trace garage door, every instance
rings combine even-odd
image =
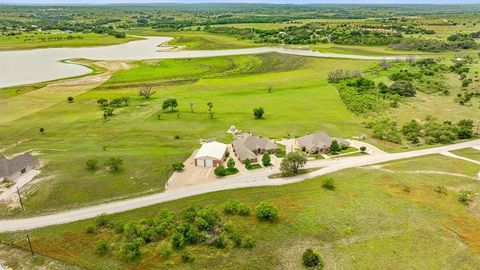
[[[204,166],[209,167],[213,167],[213,160],[204,160],[206,161],[206,165]]]
[[[197,159],[197,166],[201,167],[205,167],[205,160],[203,160]]]

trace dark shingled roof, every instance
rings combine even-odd
[[[25,154],[18,155],[12,158],[13,159],[8,159],[4,156],[0,154],[0,177],[8,177],[20,171],[33,163],[38,161],[38,159],[33,156],[29,153],[23,153]]]

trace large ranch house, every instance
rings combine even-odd
[[[296,143],[301,147],[302,151],[306,152],[310,154],[326,153],[330,152],[330,147],[334,139],[342,147],[347,147],[351,144],[349,142],[341,138],[330,137],[330,136],[323,132],[315,132],[317,133],[310,134],[296,139]]]
[[[195,159],[195,166],[202,167],[217,167],[222,164],[226,157],[227,149],[227,145],[215,141],[213,142],[208,142],[203,144],[195,156],[194,161]]]
[[[28,171],[35,169],[39,166],[39,160],[35,157],[29,153],[26,153],[15,156],[10,159],[0,154],[0,182],[4,180],[9,180],[13,181],[20,177],[20,176]]]
[[[248,159],[252,162],[258,162],[258,156],[256,155],[261,155],[265,153],[274,154],[279,147],[271,140],[259,137],[249,134],[245,135],[245,136],[235,139],[232,144],[234,152],[238,159],[243,163]]]

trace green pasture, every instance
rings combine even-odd
[[[480,188],[478,181],[467,178],[446,175],[420,174],[411,173],[415,168],[405,161],[390,162],[388,167],[398,173],[391,173],[373,169],[351,169],[328,175],[335,180],[336,191],[329,191],[322,188],[323,177],[288,185],[234,190],[211,193],[152,206],[106,217],[108,221],[120,224],[155,216],[161,209],[180,210],[191,205],[213,205],[221,211],[221,204],[233,197],[252,208],[262,201],[269,201],[279,209],[279,219],[273,222],[261,222],[254,217],[224,216],[225,220],[231,224],[243,235],[250,235],[257,241],[253,249],[235,248],[229,244],[224,250],[199,244],[186,247],[196,260],[190,263],[181,263],[179,251],[174,251],[169,259],[162,258],[157,248],[162,243],[169,244],[169,239],[151,242],[142,246],[139,260],[129,263],[122,260],[118,254],[121,241],[118,235],[107,229],[100,229],[97,234],[86,234],[86,227],[96,224],[94,219],[29,231],[35,248],[40,257],[45,256],[90,269],[209,269],[213,268],[232,269],[302,269],[301,256],[305,249],[310,248],[320,251],[328,269],[334,267],[344,269],[390,269],[394,260],[396,269],[475,269],[480,262],[480,223],[477,216],[457,200],[458,192],[462,190],[478,192]],[[14,248],[29,249],[23,232],[0,235],[1,242],[14,244]],[[444,164],[451,162],[451,158],[439,156],[409,160],[420,167],[430,167],[431,159]],[[96,242],[102,238],[109,242],[110,250],[106,255],[99,255],[96,251]],[[456,161],[456,167],[469,172],[473,165],[465,161]],[[453,173],[450,167],[441,167],[442,172]],[[437,193],[438,186],[442,186],[444,193]],[[13,256],[6,261],[16,263]]]
[[[474,160],[480,161],[480,150],[475,149],[471,148],[463,148],[465,149],[455,150],[457,151],[452,151],[452,153],[460,156]]]

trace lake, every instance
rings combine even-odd
[[[100,60],[133,60],[156,59],[191,58],[235,55],[254,54],[270,52],[317,57],[358,59],[365,60],[379,60],[384,59],[391,60],[400,59],[403,57],[382,57],[338,54],[320,52],[308,50],[290,49],[279,47],[264,47],[243,49],[225,50],[199,50],[169,51],[171,48],[167,46],[158,47],[172,39],[168,37],[143,37],[144,39],[117,45],[97,47],[69,48],[54,48],[12,51],[0,51],[0,88],[5,87],[33,83],[83,75],[92,71],[88,68],[81,65],[63,62],[62,60],[81,58]]]

